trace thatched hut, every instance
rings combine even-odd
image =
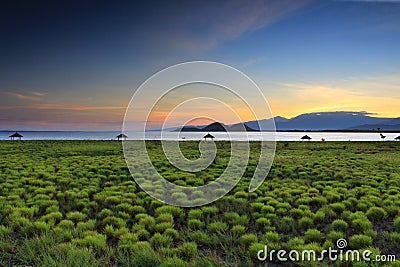
[[[21,140],[23,136],[19,133],[17,132],[15,132],[15,133],[9,136],[11,140],[15,140],[17,138],[19,140]]]
[[[122,133],[117,136],[118,141],[121,140],[125,140],[129,137],[128,136]]]
[[[310,141],[312,138],[307,135],[303,135],[305,136],[301,137],[301,140],[306,140]]]
[[[207,138],[211,139],[212,141],[215,137],[209,133],[203,137],[205,141],[206,139],[207,141]]]

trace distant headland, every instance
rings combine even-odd
[[[258,132],[261,130],[256,130],[248,126],[244,123],[240,123],[232,125],[226,125],[217,121],[206,126],[198,126],[200,127],[192,126],[184,126],[176,129],[173,131],[188,132],[245,132],[243,131],[250,132]]]

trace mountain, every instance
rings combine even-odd
[[[287,119],[279,116],[274,118],[275,122],[276,130],[280,131],[295,130],[308,130],[312,131],[331,130],[371,130],[379,128],[383,130],[400,130],[400,118],[380,118],[369,116],[372,114],[365,112],[356,112],[339,111],[335,112],[319,112],[302,114],[290,119]],[[264,130],[271,129],[272,119],[268,119],[264,120],[246,122],[246,124],[255,129],[259,129]]]
[[[278,116],[274,117],[275,124],[276,123],[281,123],[289,121],[289,119],[279,116]]]
[[[363,125],[368,124],[372,125],[386,122],[390,119],[385,119],[372,117],[368,116],[370,114],[363,112],[321,112],[317,113],[313,113],[303,114],[293,118],[288,122],[279,125],[282,130],[292,129],[305,130],[311,129],[314,130],[328,130],[347,129],[359,125]]]
[[[204,127],[199,127],[185,126],[177,129],[174,131],[179,131],[186,132],[190,131],[205,132],[224,132],[228,131],[231,132],[252,131],[258,131],[251,128],[245,124],[241,123],[236,124],[232,125],[226,125],[222,123],[218,122],[214,122]]]
[[[251,121],[245,122],[245,125],[257,131],[262,130],[262,131],[273,130],[275,129],[277,123],[283,123],[289,121],[288,119],[281,117],[280,118],[279,116],[272,119],[265,119],[257,121]]]
[[[202,131],[213,132],[225,132],[227,128],[227,126],[219,122],[216,122],[212,123],[203,128],[199,129]]]
[[[237,124],[231,125],[228,129],[230,130],[228,131],[234,132],[236,131],[237,132],[239,131],[240,132],[244,130],[248,132],[257,131],[257,132],[260,130],[255,130],[255,129],[249,126],[245,123],[239,123]]]

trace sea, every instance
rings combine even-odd
[[[379,133],[373,132],[275,132],[277,133],[249,132],[245,133],[241,132],[226,133],[222,132],[212,132],[211,134],[215,137],[215,141],[221,140],[250,141],[267,141],[271,140],[282,141],[301,141],[302,136],[307,135],[312,138],[311,141],[394,141],[395,137],[400,136],[400,133],[382,133],[386,137],[382,139]],[[116,136],[122,131],[17,131],[24,136],[21,140],[117,140]],[[202,132],[171,132],[149,131],[145,133],[132,131],[126,133],[128,137],[127,140],[198,140],[202,140],[206,133]],[[0,131],[0,140],[10,140],[9,136],[15,131]]]

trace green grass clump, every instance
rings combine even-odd
[[[132,229],[133,231],[138,237],[140,241],[145,241],[149,239],[151,234],[150,233],[150,232],[143,228],[139,227],[140,228],[134,228]]]
[[[156,222],[159,223],[173,223],[174,221],[172,214],[166,213],[161,213],[163,214],[158,215],[156,219]]]
[[[354,229],[358,231],[360,230],[364,232],[368,230],[372,229],[373,225],[372,224],[368,219],[364,218],[365,219],[359,218],[361,219],[355,219],[351,222]]]
[[[313,220],[314,224],[323,223],[325,219],[325,215],[326,216],[324,212],[323,211],[320,211],[316,212],[313,216]]]
[[[345,237],[345,234],[343,232],[337,231],[332,231],[328,233],[327,238],[329,240],[335,243],[337,240]]]
[[[172,244],[173,240],[173,239],[171,236],[158,233],[156,233],[150,240],[150,242],[155,248],[168,247]]]
[[[191,219],[197,219],[201,220],[203,215],[203,211],[199,209],[191,209],[188,213],[188,218]]]
[[[188,222],[188,227],[191,229],[198,229],[202,228],[204,224],[201,220],[197,219],[190,219]]]
[[[12,229],[7,227],[3,225],[0,225],[0,237],[4,237],[10,235],[13,231]]]
[[[335,231],[339,231],[344,232],[348,229],[348,223],[345,221],[341,219],[337,219],[332,222],[332,227]]]
[[[305,217],[301,218],[298,222],[299,228],[305,230],[306,230],[313,226],[313,220],[311,218],[307,217]]]
[[[306,242],[312,243],[313,242],[320,242],[322,236],[320,231],[316,229],[310,229],[306,231],[304,235]]]
[[[291,233],[289,232],[293,231],[294,226],[294,222],[293,218],[286,216],[282,218],[280,222],[279,220],[277,227],[280,232],[285,233]]]
[[[122,235],[121,234],[118,244],[118,249],[122,249],[121,250],[133,248],[135,244],[139,241],[139,239],[137,235],[132,233],[126,233]]]
[[[178,247],[177,249],[179,256],[185,259],[194,259],[198,252],[198,248],[196,243],[194,242],[185,242],[179,246]]]
[[[267,243],[275,243],[279,242],[280,238],[278,233],[270,231],[266,233],[263,236],[263,240]]]
[[[80,239],[76,239],[72,240],[72,243],[79,246],[83,246],[89,248],[93,248],[99,251],[104,251],[107,249],[106,240],[106,236],[92,231],[89,231],[84,233],[84,237]]]
[[[160,267],[186,267],[186,263],[182,259],[174,257],[175,258],[168,258],[163,261],[159,266]]]
[[[184,214],[181,208],[173,206],[164,206],[157,208],[155,212],[158,216],[163,213],[170,214],[176,217],[183,217],[184,215]]]
[[[258,240],[257,236],[254,234],[244,234],[246,235],[242,235],[239,240],[239,243],[247,247],[253,243],[256,243]]]
[[[275,212],[275,208],[272,206],[268,205],[264,205],[261,209],[261,212],[264,213],[273,213]]]
[[[162,233],[168,229],[172,229],[174,226],[174,224],[170,222],[163,222],[161,223],[157,223],[154,227],[155,231],[161,233]]]
[[[142,226],[149,231],[153,231],[155,227],[156,221],[152,216],[145,214],[139,214],[135,216],[138,221],[138,224]]]
[[[58,226],[65,229],[73,229],[74,227],[74,222],[73,222],[69,220],[63,220],[59,222]]]
[[[258,218],[256,221],[256,225],[260,227],[261,229],[265,227],[265,226],[269,226],[271,224],[270,220],[266,219],[268,218],[260,217],[262,218]]]
[[[292,250],[299,250],[299,251],[304,247],[304,243],[305,243],[304,239],[298,237],[294,237],[288,241],[286,245],[287,249]]]
[[[228,225],[225,223],[221,221],[211,222],[207,227],[207,229],[209,233],[217,233],[221,234],[225,233],[228,229]]]
[[[386,212],[383,208],[377,207],[371,207],[366,213],[366,215],[370,221],[377,222],[383,220],[387,213]]]
[[[66,217],[67,219],[72,221],[76,223],[82,221],[84,221],[86,219],[87,215],[82,213],[78,211],[75,211],[67,213]]]
[[[195,232],[191,232],[187,235],[189,235],[190,239],[197,243],[199,245],[204,245],[202,246],[211,245],[212,241],[206,233],[199,231],[193,231]]]
[[[290,211],[290,215],[294,218],[299,218],[303,217],[304,213],[303,210],[296,208],[295,208]]]
[[[365,248],[371,246],[373,241],[371,237],[366,235],[358,234],[360,235],[355,235],[351,236],[349,242],[350,246],[354,249],[360,249]]]
[[[334,212],[335,211],[336,213],[340,213],[344,211],[345,211],[346,207],[344,204],[340,203],[332,203],[334,204],[330,204],[330,206]]]
[[[230,231],[231,231],[231,233],[235,236],[239,236],[243,234],[246,230],[246,227],[245,227],[241,225],[236,225],[232,227]]]
[[[234,212],[225,212],[223,216],[223,220],[227,222],[228,224],[233,225],[237,224],[240,220],[240,215],[238,213]]]
[[[253,243],[248,249],[248,257],[249,259],[253,259],[254,262],[256,262],[257,256],[259,251],[265,249],[265,244],[257,243]]]
[[[397,232],[400,232],[400,217],[398,217],[394,220],[393,225],[394,227]]]
[[[175,239],[179,238],[180,234],[177,230],[170,228],[169,228],[165,230],[164,233],[164,234],[173,238],[174,239]]]
[[[77,233],[78,232],[83,232],[89,230],[95,230],[96,222],[95,220],[89,220],[85,222],[78,222],[76,226]]]
[[[116,228],[121,228],[126,226],[126,221],[120,218],[113,216],[109,216],[105,218],[104,218],[102,222],[105,225],[111,225],[115,227]]]
[[[118,253],[116,258],[119,265],[124,266],[136,266],[151,267],[158,266],[161,261],[151,246],[148,242],[139,241],[131,246],[127,249],[123,249]]]

